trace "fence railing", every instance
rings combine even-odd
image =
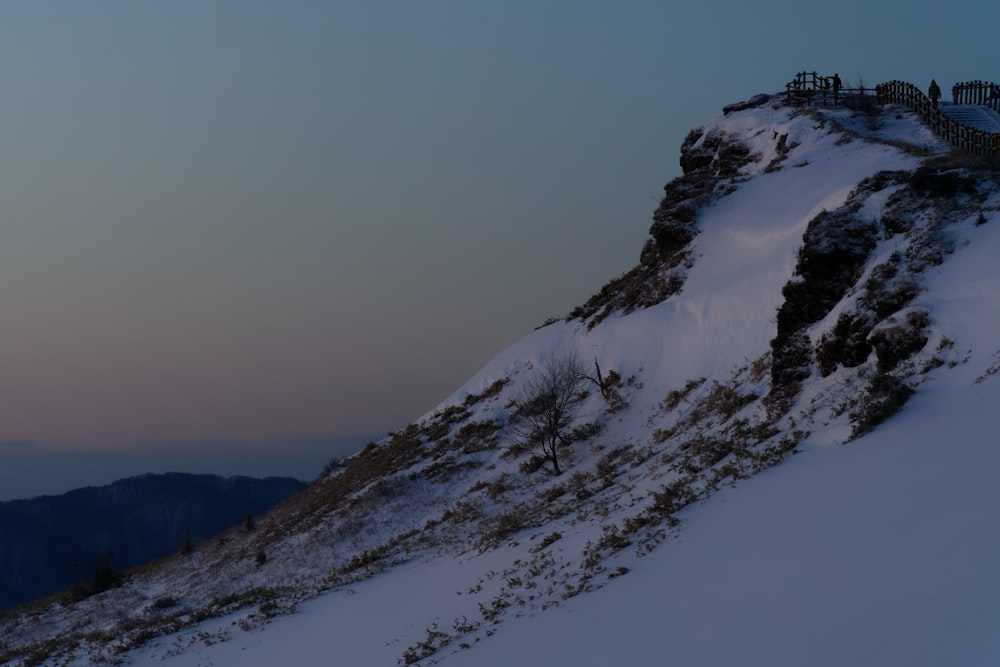
[[[953,104],[975,104],[987,106],[1000,114],[1000,85],[991,82],[976,80],[977,81],[964,82],[955,84],[952,89]]]
[[[870,97],[874,95],[875,89],[861,86],[851,87],[837,86],[835,76],[825,76],[814,72],[799,72],[792,81],[786,84],[786,103],[790,106],[812,106],[816,105],[853,107],[863,103],[865,96]]]
[[[876,86],[876,99],[879,104],[898,103],[916,112],[938,136],[947,141],[953,146],[976,155],[1000,157],[1000,133],[991,133],[965,125],[946,116],[921,90],[911,83],[900,81],[891,81]],[[960,100],[971,99],[979,99],[982,90],[964,90],[960,98],[956,92],[957,86],[953,90],[953,96]],[[980,103],[960,101],[955,103],[974,104]]]
[[[938,136],[947,141],[953,146],[976,155],[1000,157],[1000,133],[987,132],[961,123],[946,116],[922,90],[910,83],[896,80],[880,84],[872,88],[860,86],[855,88],[837,87],[833,76],[824,76],[814,72],[800,72],[786,86],[786,103],[791,106],[815,106],[820,105],[858,107],[873,101],[878,104],[900,104],[916,112]],[[975,104],[987,106],[1000,113],[1000,85],[985,81],[973,81],[956,84],[952,89],[953,104]]]

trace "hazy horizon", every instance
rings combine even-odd
[[[315,480],[332,458],[343,458],[359,451],[365,443],[385,434],[370,434],[325,439],[306,442],[280,442],[254,447],[241,446],[237,443],[212,443],[174,448],[107,450],[64,450],[0,444],[0,456],[4,464],[0,467],[0,502],[46,495],[57,495],[86,486],[104,486],[120,479],[150,473],[178,472],[196,474],[211,474],[226,477],[241,475],[252,477],[292,477],[308,483]]]

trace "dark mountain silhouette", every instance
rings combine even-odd
[[[148,474],[121,480],[106,486],[81,488],[64,494],[0,503],[0,610],[80,584],[103,565],[111,549],[111,567],[119,571],[179,551],[187,541],[193,545],[245,520],[247,516],[260,514],[279,501],[301,491],[307,484],[291,478],[256,478],[172,473]]]

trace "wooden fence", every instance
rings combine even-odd
[[[876,89],[860,86],[835,88],[834,83],[834,77],[821,75],[814,71],[798,73],[793,80],[786,85],[786,103],[790,106],[810,106],[819,105],[857,107],[864,103],[866,96],[870,98],[874,95]]]
[[[911,83],[900,81],[891,81],[876,86],[876,99],[879,104],[900,104],[916,112],[937,135],[955,147],[976,155],[1000,157],[1000,133],[991,133],[964,125],[944,115],[921,90]],[[982,86],[976,89],[962,89],[963,98],[958,96],[959,87],[968,84],[957,84],[953,90],[953,95],[958,99],[978,99],[983,90]],[[955,103],[978,104],[978,102],[959,101]],[[969,97],[964,97],[968,93]]]
[[[987,106],[1000,114],[1000,85],[990,82],[977,80],[955,84],[952,89],[953,104],[975,104]]]
[[[786,86],[786,103],[791,106],[808,106],[825,105],[858,108],[872,101],[880,105],[891,104],[900,104],[916,112],[936,134],[957,148],[981,156],[1000,157],[1000,133],[990,133],[963,124],[944,115],[922,90],[910,83],[901,81],[891,81],[877,85],[874,89],[863,87],[834,89],[833,77],[820,75],[816,72],[800,72]],[[956,84],[952,89],[953,104],[977,104],[987,106],[1000,113],[1000,85],[984,81],[973,81]]]

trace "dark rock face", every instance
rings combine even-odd
[[[966,170],[948,169],[926,163],[915,171],[910,182],[912,190],[921,196],[933,199],[954,199],[958,194],[973,195],[976,190],[976,178]]]
[[[685,173],[664,186],[664,196],[654,214],[649,237],[641,250],[639,265],[609,282],[583,305],[569,313],[568,319],[587,319],[589,328],[595,326],[613,312],[627,313],[658,304],[682,289],[689,264],[688,247],[700,231],[697,224],[698,210],[735,189],[731,182],[745,166],[760,159],[738,137],[718,132],[707,132],[701,128],[690,132],[682,145],[680,163]]]
[[[720,182],[737,176],[742,168],[760,159],[737,137],[719,132],[706,132],[701,128],[689,133],[682,145],[680,164],[685,174],[664,186],[665,194],[654,214],[650,234],[655,245],[655,255],[661,261],[669,262],[698,234],[696,223],[698,210],[723,195],[719,190]]]
[[[748,100],[727,105],[723,107],[723,112],[726,116],[734,112],[745,110],[762,106],[771,101],[772,96],[764,93],[760,93],[755,95]]]
[[[704,175],[709,175],[721,178],[736,176],[739,172],[740,168],[755,160],[750,149],[736,137],[719,131],[706,132],[700,128],[690,132],[682,143],[680,163],[685,175],[700,172]]]
[[[919,293],[920,289],[915,280],[904,270],[902,257],[898,253],[891,256],[889,261],[874,268],[871,275],[865,286],[865,292],[860,301],[862,306],[874,312],[878,320],[885,319],[905,306]]]
[[[840,366],[851,368],[863,365],[874,351],[879,374],[888,374],[926,346],[929,315],[924,309],[909,307],[921,290],[919,275],[929,266],[939,265],[953,248],[945,228],[975,212],[978,200],[976,171],[937,164],[940,159],[934,157],[912,172],[887,170],[862,181],[842,208],[819,214],[808,226],[794,278],[783,289],[785,301],[778,313],[777,335],[773,341],[772,391],[784,392],[809,375],[814,356],[821,376],[828,376]],[[825,317],[852,287],[858,291],[856,300],[822,336],[814,351],[810,348],[806,328]],[[888,239],[901,234],[904,251],[892,253],[884,262],[872,268],[866,280],[858,285],[859,273],[879,238]],[[858,214],[868,197],[891,186],[898,188],[887,197],[880,220],[863,220]]]
[[[929,317],[926,311],[919,308],[906,313],[905,317],[894,318],[871,333],[869,340],[877,355],[879,372],[886,373],[896,368],[903,360],[907,359],[924,348],[929,338],[923,333],[929,324]]]
[[[785,300],[777,314],[777,334],[771,343],[773,359],[772,385],[778,387],[798,382],[809,376],[812,357],[811,345],[805,333],[807,328],[827,315],[857,281],[870,252],[875,248],[877,228],[874,223],[861,218],[850,203],[831,212],[822,212],[809,223],[799,255],[795,276],[782,290]]]
[[[824,334],[815,352],[821,376],[826,376],[834,372],[839,365],[850,368],[858,367],[867,360],[873,349],[867,338],[873,326],[873,319],[862,313],[841,313],[833,329]]]
[[[173,473],[128,478],[104,487],[88,487],[57,496],[48,496],[0,503],[0,610],[77,585],[91,575],[110,549],[115,553],[110,566],[119,571],[179,551],[188,538],[194,545],[266,509],[305,488],[306,483],[290,478],[259,479]]]

